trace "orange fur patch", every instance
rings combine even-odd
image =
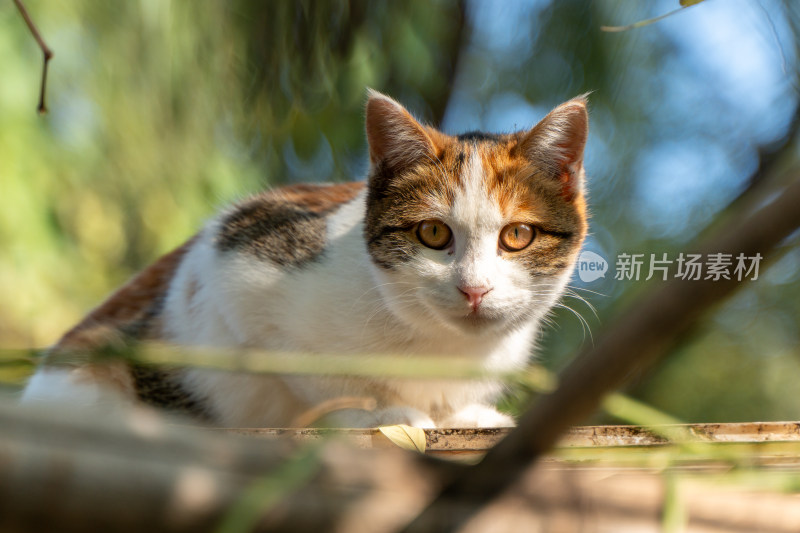
[[[586,231],[585,220],[586,216],[584,199],[576,187],[575,178],[569,174],[562,175],[557,179],[553,179],[546,175],[547,170],[538,168],[535,163],[515,153],[516,135],[509,135],[505,142],[490,146],[477,147],[486,173],[486,187],[489,194],[496,201],[504,215],[509,221],[539,223],[545,221],[551,222],[560,215],[565,215],[575,232],[581,234]],[[552,206],[555,199],[565,202],[566,209],[556,212]]]
[[[325,213],[337,207],[354,199],[365,186],[364,182],[349,182],[330,185],[314,185],[300,184],[283,187],[266,194],[275,194],[289,202],[314,213]]]
[[[526,177],[536,171],[530,167],[529,162],[518,156],[513,156],[511,150],[514,144],[510,139],[504,144],[480,151],[483,166],[486,172],[486,187],[489,194],[496,201],[504,215],[511,221],[527,222],[536,210],[537,204],[536,199],[526,185]]]

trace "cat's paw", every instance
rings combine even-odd
[[[457,411],[442,421],[439,425],[440,427],[451,428],[500,427],[511,427],[515,426],[515,421],[511,416],[501,413],[492,407],[478,404],[471,404]]]

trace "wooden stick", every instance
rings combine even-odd
[[[791,443],[800,444],[800,422],[779,421],[774,422],[709,423],[669,425],[648,427],[628,425],[577,426],[568,429],[557,444],[557,448],[659,447],[669,444],[701,443],[706,444],[728,444]],[[511,432],[512,428],[438,428],[424,430],[426,437],[426,453],[446,455],[449,451],[459,455],[466,452],[484,455]],[[214,431],[261,437],[269,439],[289,438],[299,442],[316,442],[327,437],[343,438],[355,446],[363,448],[384,447],[387,441],[376,428],[362,429],[297,428],[221,428]],[[677,439],[668,438],[664,435],[677,435]]]

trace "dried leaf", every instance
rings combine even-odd
[[[400,424],[401,425],[383,426],[378,428],[380,432],[396,445],[404,449],[424,453],[426,448],[426,437],[423,429]]]

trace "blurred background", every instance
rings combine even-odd
[[[676,9],[679,1],[586,0],[349,2],[258,2],[253,0],[173,2],[167,0],[42,2],[27,0],[28,9],[55,55],[48,75],[48,115],[36,115],[42,55],[12,2],[0,2],[0,349],[44,348],[140,268],[188,239],[218,207],[266,187],[287,183],[362,180],[367,166],[362,114],[367,86],[394,96],[422,119],[452,133],[478,129],[501,132],[530,127],[561,101],[591,90],[591,133],[586,157],[592,218],[587,248],[608,259],[612,270],[603,278],[586,283],[573,279],[574,293],[555,314],[536,359],[556,371],[600,334],[615,313],[654,282],[614,280],[613,264],[618,253],[678,254],[711,228],[724,224],[740,204],[769,197],[770,188],[796,166],[800,5],[790,0],[708,0],[652,25],[613,34],[600,26],[628,24]],[[782,246],[779,259],[703,320],[656,371],[630,385],[629,394],[686,422],[800,419],[799,249],[797,234]],[[19,388],[30,368],[0,367],[6,392]],[[530,391],[521,386],[509,399],[510,409],[520,408]]]

